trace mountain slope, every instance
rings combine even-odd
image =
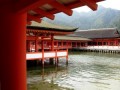
[[[56,14],[56,17],[54,21],[53,19],[53,21],[46,18],[42,19],[44,20],[51,23],[56,24],[67,26],[79,27],[79,29],[90,29],[103,28],[118,27],[116,28],[120,29],[120,11],[118,10],[111,9],[109,8],[105,8],[100,6],[97,11],[81,12],[80,13],[75,11],[74,11],[72,16],[68,16],[62,13]]]

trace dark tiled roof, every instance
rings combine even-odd
[[[97,29],[83,30],[78,30],[73,34],[70,36],[78,36],[92,39],[99,38],[115,38],[120,37],[120,35],[117,29],[115,28],[106,28],[102,29]]]
[[[72,32],[76,31],[77,28],[71,29],[65,29],[53,28],[44,27],[34,26],[27,26],[27,29],[38,30],[48,30],[52,31],[65,32]]]
[[[92,39],[78,37],[65,36],[54,36],[54,39],[59,40],[75,40],[86,41],[90,41]]]
[[[79,28],[67,27],[66,25],[66,27],[53,24],[46,22],[42,21],[41,23],[33,22],[32,23],[32,24],[27,26],[27,29],[38,30],[47,30],[52,31],[65,32],[73,32],[77,30]]]

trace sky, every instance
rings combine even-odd
[[[99,5],[100,5],[107,8],[111,8],[115,9],[120,10],[120,0],[107,0],[97,3],[99,7]],[[91,10],[91,9],[86,6],[85,6],[78,8],[74,9],[75,11],[82,12],[87,12]]]

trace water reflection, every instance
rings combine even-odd
[[[120,88],[120,58],[119,54],[111,54],[93,53],[77,53],[79,54],[70,55],[69,58],[69,63],[67,67],[65,64],[65,60],[63,59],[60,60],[60,64],[58,65],[61,67],[55,67],[52,69],[49,70],[52,71],[47,74],[45,73],[46,69],[44,69],[42,75],[39,72],[39,75],[32,75],[32,77],[29,77],[28,80],[29,81],[30,83],[35,80],[38,82],[43,81],[43,80],[51,83],[51,82],[59,85],[60,86],[70,88],[76,90],[111,90],[119,90]],[[30,82],[29,80],[31,79],[31,81]],[[59,68],[62,67],[62,69]],[[42,78],[39,77],[43,76],[42,77]],[[57,89],[55,90],[60,90],[58,89]]]

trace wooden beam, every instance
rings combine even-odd
[[[44,16],[50,19],[54,20],[55,16],[49,12],[47,12],[41,9],[34,9],[36,10],[32,10],[34,11],[38,14],[42,15],[44,18]],[[40,17],[39,16],[39,18],[40,18]]]
[[[33,23],[31,21],[27,20],[27,25],[31,25]]]
[[[76,2],[65,6],[68,7],[66,8],[73,9],[77,7],[80,7],[85,5],[85,3],[82,3],[79,1]],[[55,10],[50,11],[50,13],[54,13],[53,14],[60,12],[59,11],[55,9]],[[101,0],[101,1],[102,1],[103,0]]]
[[[16,12],[20,13],[24,13],[29,11],[29,10],[37,8],[43,5],[51,2],[51,1],[55,1],[53,0],[22,0],[18,2],[14,5],[16,6],[14,7]]]
[[[32,21],[33,20],[37,22],[41,23],[41,19],[39,18],[28,14],[27,17],[28,20]]]
[[[38,39],[34,36],[28,36],[27,35],[26,40],[35,40]]]
[[[51,34],[51,51],[54,51],[54,36],[55,35]]]
[[[94,11],[95,9],[96,11],[98,6],[94,0],[79,0],[84,4],[85,4]]]
[[[36,39],[35,42],[35,51],[38,52],[38,39]]]
[[[78,1],[69,5],[67,5],[68,8],[73,9],[77,7],[80,7],[86,5],[82,3],[78,0]]]
[[[65,13],[66,14],[70,16],[72,15],[73,11],[62,4],[58,3],[60,2],[55,1],[50,3],[48,3],[58,10]]]

